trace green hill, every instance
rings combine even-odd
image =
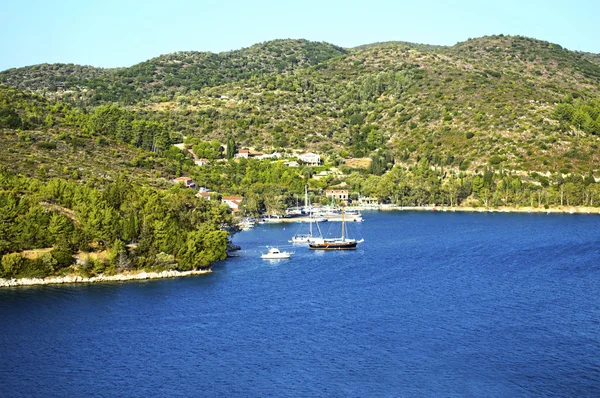
[[[390,149],[398,161],[412,165],[425,156],[434,165],[466,170],[481,170],[491,163],[510,169],[526,171],[586,171],[598,163],[598,108],[600,67],[578,54],[546,42],[520,37],[492,36],[460,43],[452,47],[430,47],[425,52],[404,44],[387,43],[381,46],[373,45],[310,67],[283,74],[274,74],[208,88],[179,96],[178,100],[148,104],[137,109],[169,115],[188,136],[223,140],[232,132],[240,143],[260,149],[275,147],[296,147],[356,157],[367,156],[378,148]],[[575,109],[586,109],[586,126],[558,118],[555,111],[559,102],[566,102]]]
[[[271,73],[284,73],[295,69],[317,64],[333,57],[345,54],[347,51],[339,47],[326,43],[311,42],[306,40],[275,40],[254,45],[248,48],[216,54],[208,52],[181,52],[160,56],[128,68],[104,69],[69,64],[39,65],[8,70],[0,73],[0,83],[21,89],[31,90],[40,93],[50,93],[59,98],[81,104],[95,104],[111,102],[130,104],[144,100],[159,101],[166,97],[170,98],[175,94],[242,80]]]
[[[346,158],[370,156],[375,150],[386,149],[398,163],[411,165],[426,157],[432,166],[476,172],[490,166],[525,172],[585,172],[597,168],[600,127],[600,67],[589,54],[573,52],[548,42],[517,36],[498,35],[473,39],[451,46],[433,46],[399,42],[376,43],[346,50],[330,44],[296,40],[277,40],[258,44],[248,48],[220,54],[185,52],[161,56],[128,68],[107,70],[63,65],[23,68],[0,73],[0,82],[42,93],[57,81],[73,82],[58,88],[54,95],[76,106],[115,102],[145,120],[162,123],[172,137],[186,136],[223,142],[232,134],[238,144],[259,149],[290,148],[313,150]]]

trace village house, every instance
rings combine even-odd
[[[193,180],[191,178],[187,177],[178,177],[173,180],[176,184],[178,183],[183,185],[188,188],[195,188],[195,184]]]
[[[326,190],[324,195],[328,198],[333,198],[338,199],[343,201],[347,201],[349,196],[348,197],[349,191],[347,190]]]
[[[241,196],[223,196],[221,200],[221,201],[229,206],[233,212],[239,212],[240,210],[241,202],[245,199]]]
[[[304,163],[305,164],[311,166],[319,166],[321,161],[321,159],[320,155],[313,153],[307,152],[299,155],[298,154],[298,159]]]
[[[205,158],[201,158],[197,160],[195,160],[195,164],[199,166],[203,166],[209,163],[209,160]]]
[[[360,196],[358,198],[358,203],[359,205],[368,206],[374,206],[379,204],[379,200],[377,198]]]
[[[284,165],[290,167],[299,167],[299,163],[296,161],[287,161],[289,162],[285,162]]]
[[[249,158],[250,154],[250,151],[246,149],[241,149],[233,156],[236,158]]]
[[[211,199],[211,195],[213,195],[209,192],[198,192],[196,195],[196,197],[201,197],[206,199],[209,200]]]

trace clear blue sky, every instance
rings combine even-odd
[[[31,0],[27,1],[7,0],[2,8],[3,17],[0,26],[0,70],[41,63],[74,63],[105,67],[128,66],[162,54],[183,50],[211,51],[217,52],[246,47],[258,42],[280,38],[304,38],[317,41],[325,41],[348,47],[379,41],[399,40],[421,43],[451,45],[470,38],[499,33],[532,37],[557,43],[569,49],[600,53],[600,1],[504,0],[491,2],[487,0],[456,1],[414,0],[410,1],[374,0],[369,1],[285,0],[249,1],[226,0],[172,0],[168,1],[142,0]]]

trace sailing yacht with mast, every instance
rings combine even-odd
[[[318,232],[318,237],[313,236],[313,225],[312,206],[309,206],[308,202],[308,198],[307,185],[305,188],[305,208],[309,209],[309,234],[295,234],[289,242],[294,243],[309,243],[316,239],[322,239],[322,234],[319,226],[317,222],[315,221],[316,228]]]
[[[325,238],[314,239],[309,242],[310,249],[315,250],[353,250],[357,248],[358,243],[362,243],[365,239],[358,240],[345,237],[345,223],[344,216],[345,212],[342,207],[342,224],[341,222],[342,229],[340,238],[333,238],[323,239]]]

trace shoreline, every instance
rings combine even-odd
[[[558,214],[600,214],[600,207],[581,207],[569,206],[553,207],[546,209],[542,207],[512,207],[508,206],[490,207],[486,207],[456,206],[452,207],[448,206],[424,206],[420,207],[414,206],[405,206],[403,207],[391,205],[383,205],[378,208],[365,208],[360,210],[402,211],[423,211],[446,212],[471,212],[504,213],[535,213]]]
[[[578,207],[570,206],[554,207],[546,209],[542,207],[508,207],[504,206],[498,207],[446,206],[409,206],[387,205],[380,205],[378,206],[350,206],[349,208],[361,211],[421,211],[444,212],[468,212],[491,213],[510,213],[563,214],[600,214],[600,207]],[[265,224],[290,223],[304,223],[310,221],[309,217],[303,216],[301,217],[283,217],[276,219],[271,219]],[[329,222],[341,222],[341,216],[335,216],[333,217],[327,217]],[[356,222],[355,216],[347,215],[345,222]]]
[[[213,271],[209,269],[205,270],[179,271],[174,270],[158,272],[147,272],[145,271],[133,273],[124,273],[113,275],[101,275],[90,277],[84,277],[77,275],[69,275],[58,277],[34,278],[6,279],[0,278],[0,288],[7,287],[37,286],[42,285],[60,284],[91,283],[121,282],[183,277],[194,275],[201,275],[210,273]]]

